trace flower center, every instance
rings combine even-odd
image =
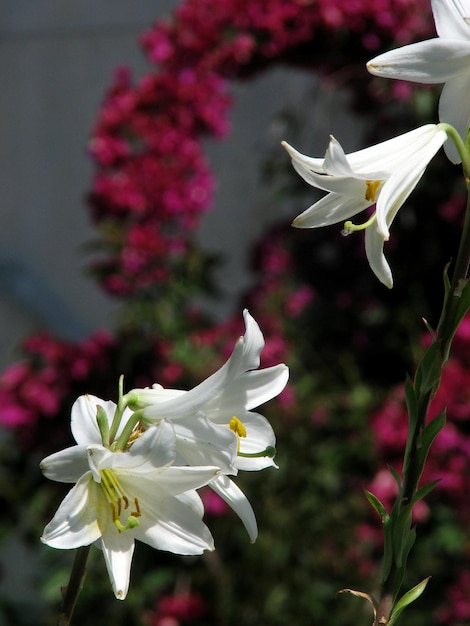
[[[126,495],[119,481],[114,472],[110,469],[100,470],[101,482],[100,484],[110,505],[112,520],[120,533],[126,530],[139,526],[139,517],[141,517],[141,513],[138,498],[136,497],[132,500]],[[127,516],[126,524],[121,523],[121,516]]]
[[[241,420],[239,420],[236,416],[232,416],[232,417],[229,423],[229,427],[237,436],[238,443],[237,452],[241,451],[240,450],[240,439],[241,437],[245,438],[247,436],[247,432],[245,427]]]
[[[365,180],[366,186],[365,199],[371,202],[375,202],[376,200],[377,191],[382,181],[380,180]]]

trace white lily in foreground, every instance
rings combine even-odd
[[[470,123],[470,2],[466,0],[431,0],[432,9],[438,37],[428,40],[404,46],[377,56],[367,63],[367,70],[376,76],[432,84],[445,83],[439,102],[439,120],[453,125],[461,137],[465,140]],[[450,160],[455,163],[460,163],[461,159],[453,143],[449,143],[444,149]]]
[[[195,490],[213,480],[219,471],[213,467],[180,467],[172,465],[175,455],[175,435],[171,423],[163,421],[138,436],[127,451],[114,452],[101,444],[101,435],[96,423],[96,405],[103,406],[112,421],[111,404],[91,396],[82,396],[75,404],[72,411],[72,429],[77,445],[48,456],[41,463],[41,468],[46,477],[56,481],[76,483],[66,496],[52,520],[46,527],[41,540],[49,546],[61,549],[72,549],[95,542],[102,548],[107,568],[116,598],[124,599],[128,591],[132,558],[136,539],[158,549],[186,555],[195,555],[214,548],[212,536],[202,520],[203,510],[202,502]],[[94,412],[95,419],[89,419]]]
[[[397,213],[417,184],[431,159],[447,139],[446,130],[440,125],[429,124],[384,142],[346,155],[339,142],[332,136],[324,159],[305,156],[283,141],[283,145],[291,157],[294,168],[307,183],[329,193],[294,219],[292,225],[299,228],[315,228],[342,222],[375,205],[375,212],[360,226],[346,220],[344,227],[344,235],[359,230],[365,230],[365,243],[366,255],[372,270],[381,282],[389,288],[393,286],[392,274],[383,252],[383,245],[389,238],[389,229]]]
[[[135,389],[126,395],[133,400],[128,404],[133,408],[142,409],[143,423],[157,423],[162,419],[171,420],[175,428],[177,453],[185,463],[192,465],[204,464],[217,465],[222,474],[209,485],[235,510],[243,521],[252,541],[256,540],[257,532],[256,520],[251,506],[241,490],[228,478],[226,474],[236,474],[238,470],[258,470],[275,465],[274,460],[275,435],[269,422],[261,415],[251,410],[278,395],[284,388],[288,379],[288,368],[283,364],[259,370],[260,354],[264,346],[264,338],[254,318],[245,310],[243,314],[246,327],[245,335],[239,338],[229,359],[217,372],[189,391],[162,388],[159,384],[149,389]],[[223,450],[219,444],[221,437],[228,440]]]

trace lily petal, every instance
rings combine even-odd
[[[126,531],[119,534],[116,528],[115,530],[106,534],[101,541],[101,545],[108,573],[116,599],[123,600],[127,597],[130,580],[130,573],[132,560],[135,546],[134,535]]]
[[[435,38],[429,40],[404,46],[379,55],[367,63],[367,68],[370,73],[377,76],[406,80],[414,82],[433,84],[442,83],[462,73],[468,73],[470,60],[470,42],[456,39],[443,39]]]
[[[260,452],[269,447],[275,447],[276,443],[276,439],[271,425],[265,417],[255,412],[248,412],[239,416],[239,417],[246,429],[246,437],[241,437],[239,441],[240,448],[239,452],[251,454]],[[238,455],[236,460],[236,464],[239,470],[252,471],[258,471],[270,467],[278,468],[273,458],[266,456],[262,457],[248,458]]]
[[[214,543],[210,531],[197,514],[183,502],[173,497],[169,497],[163,490],[156,488],[153,483],[144,479],[139,484],[139,495],[143,513],[140,524],[135,530],[135,537],[140,540],[155,548],[172,552],[176,554],[191,555],[202,554],[204,550],[214,550]]]
[[[378,233],[376,228],[367,228],[365,234],[365,248],[367,259],[372,270],[379,280],[387,287],[391,289],[393,286],[393,282],[392,273],[389,265],[384,256],[383,251],[384,240],[383,236]]]
[[[350,197],[338,194],[330,193],[312,205],[296,217],[292,222],[292,226],[298,228],[317,228],[343,222],[349,219],[355,215],[372,206],[373,202],[369,201],[364,198]]]
[[[467,15],[463,15],[454,0],[431,0],[432,9],[437,32],[440,38],[470,40],[470,28],[463,18],[470,17],[470,8]]]
[[[185,421],[180,420],[174,423],[176,438],[176,451],[188,464],[196,466],[215,466],[220,468],[222,472],[236,474],[237,470],[234,464],[237,451],[237,439],[235,433],[228,429],[212,423],[204,414],[200,413]]]
[[[405,166],[394,172],[385,183],[379,195],[376,211],[377,217],[377,229],[385,241],[389,238],[389,228],[398,211],[412,192],[423,175],[427,165],[448,138],[446,132],[438,127],[434,127],[434,133],[428,137],[424,145],[416,149],[413,155],[405,161]]]
[[[70,483],[76,483],[85,472],[89,470],[86,454],[87,445],[76,445],[52,454],[43,459],[40,464],[40,468],[46,478],[59,482]]]
[[[253,543],[257,540],[258,532],[256,518],[253,510],[248,500],[243,492],[238,487],[235,483],[226,476],[218,476],[209,486],[232,508],[242,521],[248,533],[251,542]]]
[[[87,472],[67,494],[50,523],[45,528],[40,541],[52,547],[62,549],[72,549],[83,546],[89,545],[98,539],[101,534],[97,521],[97,511],[103,509],[98,486],[94,483],[91,472]]]
[[[259,370],[253,370],[243,374],[232,382],[218,397],[203,406],[204,414],[216,423],[226,423],[233,415],[238,416],[239,411],[258,407],[281,393],[287,384],[289,373],[288,367],[283,364]]]
[[[462,138],[466,137],[467,130],[470,126],[470,107],[462,106],[462,103],[467,101],[470,93],[470,70],[467,74],[461,75],[446,83],[443,88],[439,103],[439,117],[442,122],[448,122],[453,125]],[[445,144],[444,149],[449,159],[455,164],[461,163],[461,158],[453,142],[450,141]]]

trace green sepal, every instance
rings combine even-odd
[[[399,616],[405,608],[420,597],[424,591],[430,578],[430,576],[419,583],[414,587],[407,592],[400,598],[396,604],[393,609],[387,626],[391,626],[395,623]]]

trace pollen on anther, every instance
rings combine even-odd
[[[380,180],[366,180],[365,182],[366,184],[365,200],[372,202],[375,202],[378,188],[380,186],[381,182]]]
[[[239,437],[245,437],[247,436],[247,432],[245,427],[243,423],[235,416],[233,416],[230,421],[229,424],[229,428]]]

